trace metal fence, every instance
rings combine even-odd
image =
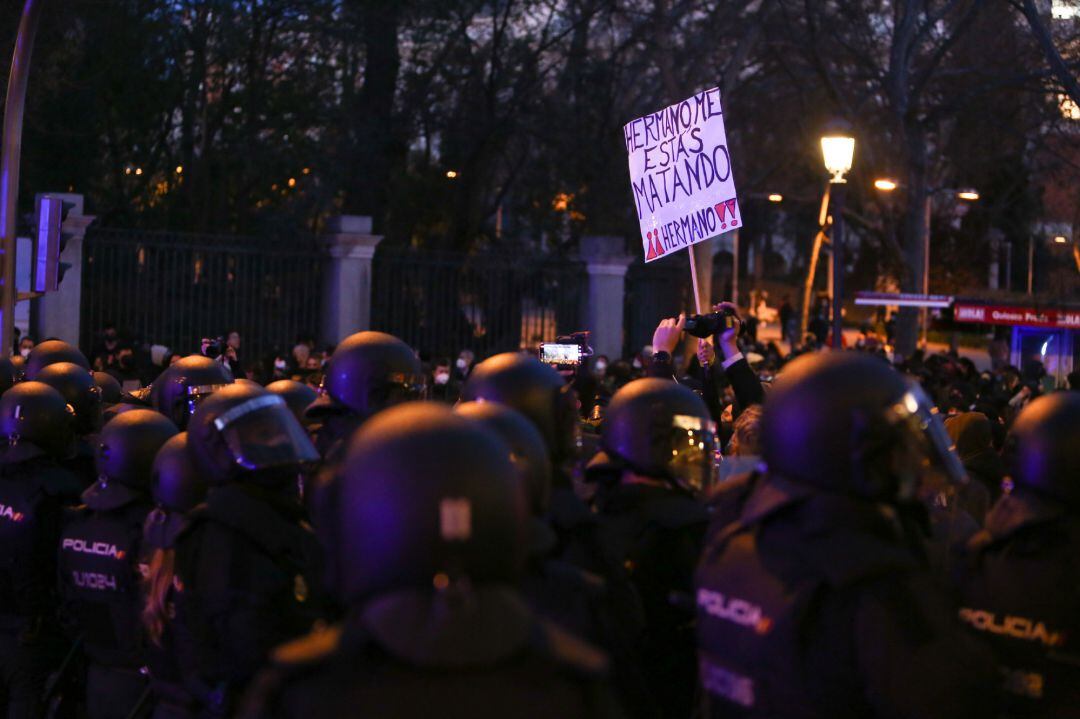
[[[641,350],[644,345],[651,343],[654,331],[660,319],[675,316],[693,304],[689,274],[689,264],[686,251],[647,265],[639,259],[629,267],[626,276],[624,318],[625,325],[624,340],[624,356],[631,356]]]
[[[200,337],[220,335],[234,328],[243,336],[242,356],[251,362],[271,352],[290,347],[300,333],[315,335],[319,329],[322,274],[325,255],[313,237],[296,237],[283,241],[260,238],[138,231],[90,226],[84,242],[80,343],[85,350],[91,350],[104,323],[111,322],[140,341],[162,344],[184,353],[197,351]]]
[[[375,254],[373,269],[372,328],[399,336],[423,354],[433,358],[454,356],[463,348],[473,349],[479,358],[498,352],[536,346],[539,342],[552,340],[559,334],[585,328],[580,326],[587,297],[587,274],[582,262],[563,258],[488,253],[478,254],[438,253],[381,247]]]

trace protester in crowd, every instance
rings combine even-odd
[[[91,363],[96,371],[108,371],[114,368],[118,363],[118,355],[121,345],[117,328],[114,322],[105,322],[99,340],[92,350],[90,357]]]
[[[970,479],[979,482],[987,491],[990,503],[996,502],[1002,494],[1001,484],[1005,474],[1003,464],[1000,457],[993,447],[993,425],[985,414],[978,412],[964,412],[945,419],[945,426]]]
[[[28,335],[20,338],[17,347],[17,353],[24,359],[28,357],[35,344],[34,339]]]

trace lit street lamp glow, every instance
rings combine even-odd
[[[875,180],[874,186],[877,190],[885,192],[891,192],[898,188],[898,184],[896,181],[885,178]]]
[[[178,175],[183,173],[183,166],[181,165],[177,165],[175,169],[176,174],[178,174]]]
[[[830,123],[821,139],[821,144],[824,163],[827,170],[832,176],[831,183],[838,184],[846,182],[844,176],[852,167],[855,139],[852,135],[849,124],[843,121],[835,120]]]
[[[980,199],[980,195],[977,190],[970,188],[965,188],[958,191],[956,196],[961,200],[970,201],[977,201]]]
[[[767,196],[768,201],[774,203],[781,203],[783,200],[783,196],[778,193],[772,193]]]
[[[1065,244],[1068,242],[1068,238],[1062,235],[1057,235],[1052,238],[1054,243],[1059,244]]]
[[[446,173],[446,177],[450,179],[455,179],[458,175],[457,171],[453,170],[448,170]]]

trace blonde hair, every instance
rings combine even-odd
[[[145,579],[146,591],[146,601],[142,614],[142,620],[148,636],[155,645],[160,645],[166,622],[172,617],[169,605],[169,594],[174,583],[175,571],[175,550],[171,548],[166,549],[156,548],[151,558],[147,575]]]
[[[733,425],[733,435],[729,444],[729,454],[740,456],[755,456],[760,454],[760,432],[761,406],[756,404],[748,407],[738,416]]]

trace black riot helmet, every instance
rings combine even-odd
[[[155,548],[168,548],[174,545],[176,537],[183,527],[184,515],[205,500],[208,486],[202,474],[195,466],[188,448],[188,433],[178,433],[163,444],[154,459],[151,474],[150,491],[152,500],[157,506],[147,517],[144,527],[144,537],[148,546]]]
[[[18,380],[18,373],[12,359],[4,356],[0,356],[0,396],[13,386]]]
[[[17,463],[31,457],[40,452],[56,459],[65,459],[72,455],[74,448],[74,412],[58,391],[46,384],[27,380],[6,391],[0,400],[0,432],[8,445],[2,459],[3,463]]]
[[[104,427],[99,437],[97,455],[97,468],[99,477],[111,483],[118,483],[132,488],[149,489],[152,465],[159,450],[167,441],[179,432],[174,424],[159,413],[146,409],[134,409],[119,415]]]
[[[100,431],[102,424],[102,406],[101,391],[90,371],[76,364],[68,362],[57,362],[44,367],[37,373],[36,380],[51,386],[59,392],[75,412],[75,430],[77,435],[84,436]]]
[[[168,511],[185,513],[189,511],[203,501],[207,493],[208,486],[203,476],[195,466],[188,448],[188,434],[184,432],[175,435],[162,445],[154,458],[151,473],[150,491],[153,501],[159,506]]]
[[[425,381],[420,362],[415,353],[406,343],[394,336],[379,332],[365,331],[351,335],[338,344],[326,366],[322,389],[337,404],[366,419],[382,409],[401,402],[420,398],[423,394]]]
[[[545,440],[554,464],[561,465],[577,456],[580,442],[580,431],[577,413],[577,400],[573,390],[553,368],[528,355],[521,353],[503,353],[489,358],[475,367],[464,387],[462,399],[466,401],[482,400],[502,403],[525,415],[537,426]]]
[[[305,411],[318,397],[317,391],[309,385],[290,379],[282,379],[266,385],[266,390],[273,394],[280,396],[299,421],[304,422]]]
[[[433,403],[415,402],[388,409],[369,420],[352,438],[343,467],[328,487],[327,511],[318,530],[330,552],[331,582],[346,603],[355,603],[393,590],[445,588],[465,579],[474,584],[516,581],[524,561],[527,514],[524,486],[510,460],[510,448],[490,428],[456,415],[449,408]]]
[[[1012,455],[1011,477],[1015,486],[1027,488],[1068,505],[1075,511],[1080,509],[1080,392],[1058,392],[1035,399],[1020,413],[1011,430],[1011,441],[1015,442]]]
[[[631,381],[614,394],[607,407],[602,427],[601,448],[612,460],[641,475],[665,480],[676,487],[695,494],[704,493],[715,483],[717,471],[716,454],[718,443],[715,424],[704,401],[693,391],[671,380],[654,378]]]
[[[261,387],[244,384],[223,387],[207,398],[197,407],[188,424],[189,450],[197,467],[206,474],[207,481],[213,484],[225,483],[245,474],[254,479],[280,478],[295,474],[304,465],[318,460],[319,456],[303,428],[282,399]]]
[[[103,405],[114,405],[122,402],[124,400],[122,387],[115,377],[108,373],[95,371],[93,374],[94,383],[99,387],[101,395],[101,401]]]
[[[41,370],[50,365],[63,362],[75,364],[88,371],[90,370],[90,365],[84,354],[76,347],[66,342],[59,340],[48,340],[34,346],[31,350],[26,362],[25,377],[29,380],[36,380]]]
[[[140,499],[148,499],[152,466],[157,452],[169,439],[178,433],[175,425],[159,413],[148,409],[135,409],[119,415],[105,426],[99,438],[96,459],[98,481],[83,493],[83,500],[92,509],[111,510]]]
[[[547,447],[538,429],[521,413],[504,405],[493,402],[474,401],[457,404],[454,411],[458,414],[480,422],[497,433],[510,448],[512,461],[522,477],[527,494],[530,512],[535,516],[541,516],[547,513],[551,493],[552,469]]]
[[[199,355],[193,355],[183,358],[165,370],[153,383],[150,394],[150,401],[153,408],[172,420],[181,430],[186,428],[191,415],[203,400],[218,390],[232,383],[233,379],[228,370],[220,363],[210,358]]]
[[[968,481],[936,408],[917,383],[908,381],[882,360],[861,353],[835,352],[801,356],[785,367],[764,404],[761,422],[762,454],[769,471],[818,488],[875,500],[894,501],[910,497],[927,462],[958,485]]]

